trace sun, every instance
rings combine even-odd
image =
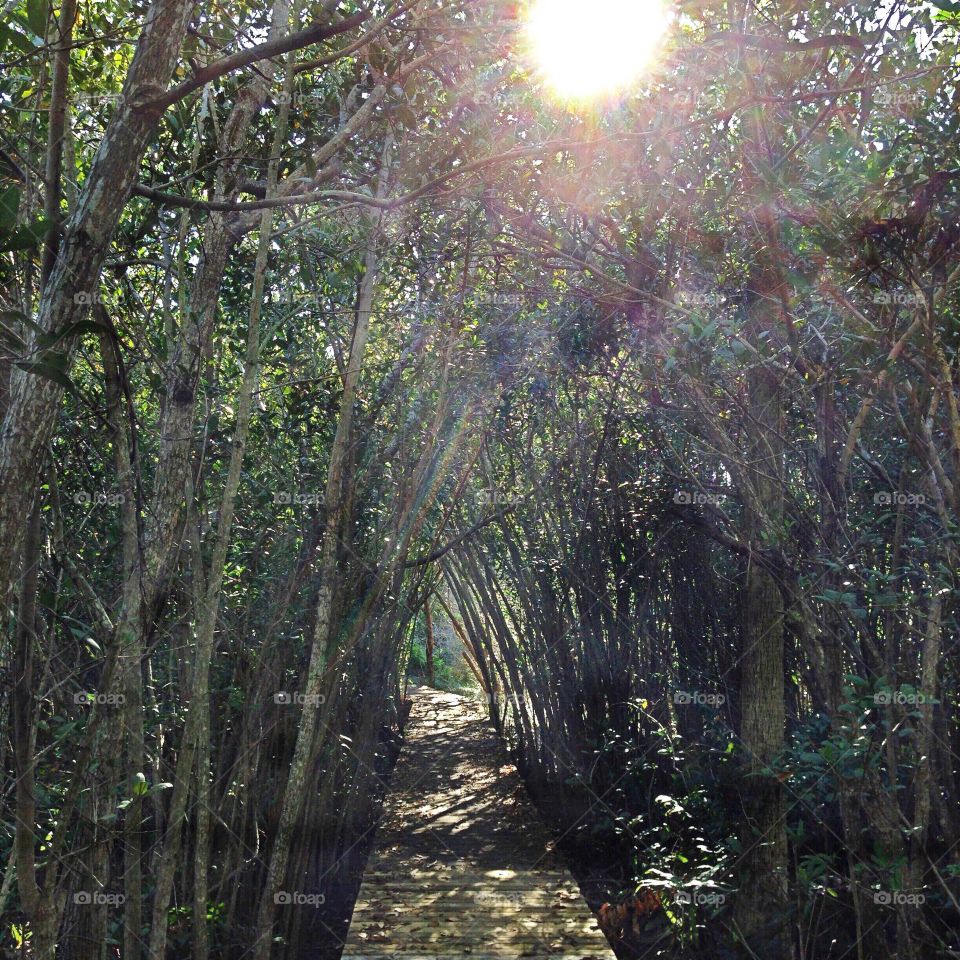
[[[532,0],[527,18],[526,29],[533,56],[546,83],[559,97],[572,100],[589,100],[621,90],[633,82],[650,62],[671,20],[671,13],[666,0]]]

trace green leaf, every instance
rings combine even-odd
[[[91,332],[100,332],[104,330],[103,325],[91,319],[87,318],[74,322],[55,335],[46,333],[38,337],[38,344],[45,349],[51,348],[63,339]]]
[[[31,223],[19,227],[0,242],[0,251],[12,251],[29,249],[37,245],[49,230],[50,226],[45,217],[39,217]]]
[[[53,381],[72,393],[76,393],[75,387],[65,371],[66,359],[65,355],[54,355],[44,357],[35,361],[16,361],[16,365],[27,372]]]
[[[47,18],[47,3],[43,0],[27,0],[27,22],[32,32],[41,39],[45,38]]]
[[[844,674],[843,679],[854,685],[862,687],[867,687],[870,685],[868,680],[854,674]]]
[[[142,796],[147,794],[150,788],[146,781],[145,775],[141,772],[139,772],[135,775],[133,787],[133,796]]]
[[[19,311],[10,310],[0,311],[0,320],[8,324],[15,321],[22,323],[38,334],[42,334],[44,332],[42,327],[34,320],[29,316]]]
[[[24,350],[26,346],[25,341],[14,330],[12,326],[8,325],[9,321],[16,321],[20,319],[20,315],[12,311],[4,311],[0,313],[0,341],[4,342],[12,349],[16,351]]]
[[[0,193],[0,231],[5,233],[14,229],[18,212],[21,194],[20,189],[12,184]]]
[[[10,43],[14,47],[26,54],[31,54],[35,52],[36,47],[27,36],[20,32],[12,29],[5,25],[0,24],[5,41]]]
[[[419,124],[419,119],[412,109],[405,105],[401,105],[396,108],[395,115],[400,124],[408,129],[415,129]]]

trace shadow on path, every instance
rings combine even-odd
[[[413,702],[402,751],[394,772],[382,819],[351,923],[342,960],[424,960],[441,957],[543,960],[612,960],[613,953],[528,798],[516,769],[505,761],[495,734],[475,701],[420,686],[409,691]]]

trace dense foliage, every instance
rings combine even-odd
[[[403,724],[405,676],[476,686],[595,906],[621,957],[904,958],[960,955],[960,651],[957,646],[960,491],[960,102],[956,4],[680,0],[658,58],[629,92],[580,106],[552,99],[523,47],[524,4],[490,0],[235,3],[9,0],[0,23],[0,599],[2,610],[0,730],[0,937],[9,955],[66,960],[335,956]],[[464,646],[459,675],[433,654],[435,620]]]

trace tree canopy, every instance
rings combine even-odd
[[[58,960],[335,957],[404,726],[406,678],[422,668],[436,684],[435,619],[462,645],[465,671],[573,867],[620,957],[906,960],[960,955],[960,650],[957,645],[960,493],[960,6],[950,0],[567,3],[544,0],[274,0],[269,4],[175,0],[6,0],[0,20],[0,749],[0,938],[8,955]],[[548,66],[533,26],[576,16]],[[324,894],[324,906],[290,907],[289,890]]]

